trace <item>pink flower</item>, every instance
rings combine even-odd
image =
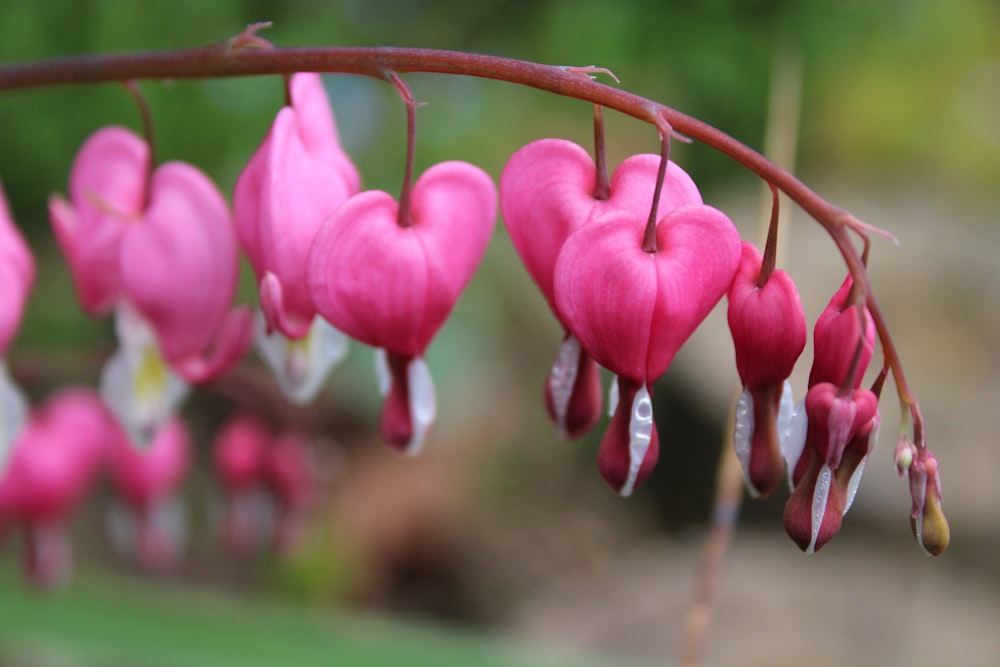
[[[206,176],[189,165],[171,161],[150,172],[148,147],[142,139],[122,128],[108,127],[93,134],[81,148],[70,175],[70,202],[56,196],[50,199],[50,214],[57,239],[68,259],[83,307],[92,314],[101,314],[125,301],[137,310],[155,330],[162,353],[172,368],[189,381],[198,382],[216,377],[236,362],[250,342],[250,312],[246,309],[230,310],[239,269],[235,236],[224,199]]]
[[[0,303],[0,472],[2,472],[12,445],[27,417],[28,404],[20,389],[9,375],[3,358],[21,323],[28,294],[33,283],[35,270],[34,261],[27,244],[12,219],[1,183],[0,184],[0,285],[5,290]]]
[[[734,343],[737,368],[744,388],[737,405],[735,433],[735,445],[751,494],[767,498],[779,485],[785,469],[781,445],[793,407],[788,378],[806,343],[807,329],[805,317],[797,289],[788,274],[780,270],[772,271],[764,286],[759,286],[762,260],[761,254],[753,244],[744,241],[739,269],[728,292],[728,320]]]
[[[113,432],[110,420],[98,397],[91,392],[82,390],[63,390],[33,412],[14,445],[9,464],[0,482],[0,529],[7,531],[13,523],[24,528],[26,555],[25,565],[28,576],[36,585],[49,586],[62,584],[72,575],[73,563],[68,528],[71,514],[83,499],[104,460],[107,442]]]
[[[818,550],[839,531],[843,517],[851,506],[879,426],[878,397],[868,389],[856,389],[848,395],[841,395],[838,386],[825,382],[812,386],[805,399],[808,428],[804,450],[793,472],[794,490],[785,507],[784,520],[786,530],[799,547],[808,554]]]
[[[553,279],[556,260],[567,238],[584,224],[611,211],[628,212],[640,217],[647,216],[652,204],[660,158],[650,154],[635,155],[622,162],[611,177],[609,196],[603,200],[594,195],[597,176],[595,164],[585,149],[571,142],[559,139],[543,139],[527,145],[516,152],[505,166],[500,185],[500,198],[504,221],[512,241],[528,271],[556,313]],[[593,361],[568,332],[545,386],[545,404],[560,431],[574,438],[590,430],[601,414],[601,396],[598,373]],[[698,190],[686,173],[671,161],[668,168],[658,207],[658,218],[678,206],[703,203]]]
[[[555,265],[554,288],[558,315],[596,361],[619,376],[619,400],[614,418],[602,442],[598,465],[610,487],[625,496],[648,475],[657,456],[657,437],[650,404],[653,383],[667,369],[677,351],[726,292],[737,269],[740,255],[740,239],[730,220],[718,210],[704,205],[688,205],[672,210],[659,220],[656,227],[657,252],[643,251],[644,219],[628,213],[612,212],[580,228],[567,239]]]
[[[334,119],[320,76],[311,72],[292,75],[289,85],[292,104],[280,110],[269,132],[237,180],[233,198],[235,230],[259,281],[262,307],[269,329],[276,329],[290,339],[300,339],[306,335],[316,313],[305,276],[305,257],[321,224],[349,197],[358,191],[360,182],[358,172],[340,145]]]
[[[496,213],[496,193],[488,174],[468,163],[446,162],[431,167],[415,182],[410,199],[412,225],[402,226],[397,221],[398,205],[389,194],[379,191],[362,192],[348,200],[321,227],[307,259],[307,274],[316,310],[334,326],[355,339],[386,351],[387,360],[381,375],[387,398],[380,425],[382,436],[393,445],[410,452],[418,450],[434,412],[433,389],[422,357],[427,347],[447,317],[478,264],[490,238]]]
[[[5,292],[0,303],[0,358],[4,355],[20,325],[28,295],[34,280],[35,268],[33,259],[27,244],[12,219],[6,200],[2,184],[0,182],[0,284]]]
[[[148,446],[140,448],[121,431],[112,441],[108,457],[110,475],[124,504],[113,507],[109,519],[116,544],[123,555],[134,558],[145,567],[152,570],[162,570],[175,565],[183,549],[185,520],[177,497],[177,490],[190,464],[190,437],[182,419],[175,417],[157,430]]]

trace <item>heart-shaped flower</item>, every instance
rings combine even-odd
[[[630,492],[653,466],[645,460],[655,456],[656,448],[637,446],[633,433],[641,433],[640,441],[656,442],[649,399],[639,393],[642,388],[651,395],[653,382],[667,369],[677,351],[726,292],[738,266],[741,242],[734,226],[724,214],[712,207],[694,205],[677,208],[660,219],[656,226],[656,252],[643,250],[645,220],[626,213],[612,212],[577,230],[568,238],[555,264],[554,287],[559,316],[596,361],[619,376],[620,401],[615,409],[630,415],[629,419],[614,418],[603,442],[599,463],[606,480],[617,492]],[[648,417],[653,433],[638,427]]]
[[[307,258],[307,273],[312,296],[318,312],[338,329],[371,346],[387,350],[389,366],[407,368],[422,361],[424,351],[449,314],[482,257],[490,237],[496,213],[496,193],[490,177],[477,167],[463,162],[447,162],[433,166],[418,179],[412,188],[409,213],[412,223],[404,227],[398,223],[399,206],[389,194],[379,191],[365,191],[349,199],[322,225]],[[414,423],[387,421],[388,413],[383,412],[382,433],[392,444],[411,452],[420,446],[412,436],[420,431]],[[393,380],[387,405],[393,403],[392,391],[407,398],[409,417],[420,411],[412,408],[428,403],[425,397],[407,390],[412,372],[390,373]],[[429,389],[429,379],[416,385]]]
[[[124,301],[130,303],[154,329],[164,357],[181,376],[192,382],[206,381],[224,372],[243,354],[250,342],[251,318],[248,309],[230,310],[238,275],[238,256],[235,235],[225,201],[209,178],[190,165],[172,161],[149,173],[149,151],[144,140],[124,128],[110,127],[97,131],[87,140],[75,159],[70,179],[70,202],[54,195],[50,200],[50,214],[58,241],[68,259],[83,307],[92,314],[103,314]]]
[[[653,201],[660,157],[652,154],[633,155],[622,162],[611,177],[607,198],[594,196],[598,170],[586,150],[574,143],[559,139],[543,139],[522,147],[509,160],[501,177],[500,198],[504,221],[512,241],[528,271],[554,311],[553,274],[557,257],[569,235],[588,222],[611,211],[628,212],[640,217],[647,216]],[[545,387],[545,403],[559,431],[573,438],[593,428],[601,412],[601,396],[598,371],[593,361],[572,336],[567,333]],[[672,161],[668,165],[657,211],[657,218],[680,205],[703,203],[693,180]]]

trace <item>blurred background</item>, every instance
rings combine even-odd
[[[723,311],[712,314],[658,385],[655,410],[663,449],[655,474],[626,502],[606,489],[594,465],[602,428],[576,443],[558,440],[542,410],[541,387],[558,347],[560,330],[499,226],[483,264],[427,355],[438,388],[439,418],[422,457],[403,460],[376,440],[378,405],[370,350],[357,343],[318,401],[304,409],[285,403],[253,353],[230,376],[197,390],[183,411],[196,436],[198,462],[184,486],[189,537],[185,560],[172,572],[151,576],[121,560],[104,534],[107,489],[98,488],[74,521],[78,573],[65,590],[38,595],[20,581],[18,540],[9,538],[0,553],[0,665],[456,664],[669,664],[675,654],[708,520],[716,463],[738,381]],[[749,501],[723,569],[708,665],[994,665],[1000,663],[1000,489],[996,421],[1000,339],[1000,193],[1000,6],[991,0],[787,1],[362,1],[6,1],[0,4],[0,62],[78,53],[187,47],[222,41],[253,21],[275,22],[263,35],[278,45],[386,45],[462,49],[554,64],[602,66],[616,73],[623,87],[694,115],[763,151],[775,79],[792,81],[777,135],[794,134],[796,105],[801,119],[794,171],[824,197],[900,238],[900,247],[875,239],[870,262],[872,280],[926,417],[930,445],[940,460],[953,545],[939,560],[924,557],[908,530],[909,493],[891,465],[899,412],[887,387],[881,441],[839,536],[815,556],[803,556],[781,529],[784,492],[762,504]],[[64,191],[73,155],[92,130],[111,123],[139,129],[138,113],[122,87],[103,85],[0,94],[0,173],[14,215],[40,263],[30,308],[7,363],[35,402],[67,383],[94,385],[114,345],[112,324],[82,315],[46,219],[46,197]],[[210,468],[212,436],[232,414],[248,410],[311,438],[323,497],[295,548],[234,558],[223,550],[218,532],[218,489]],[[406,78],[420,102],[416,171],[448,158],[472,161],[496,177],[518,146],[556,135],[592,148],[590,106],[497,82],[416,74]],[[154,115],[158,157],[196,163],[227,193],[284,99],[278,77],[142,83]],[[405,148],[404,108],[384,83],[341,75],[326,77],[344,143],[362,172],[364,187],[398,192]],[[674,157],[697,181],[707,202],[727,212],[747,239],[760,240],[761,185],[751,174],[704,146],[675,144]],[[844,277],[842,262],[818,226],[795,214],[783,263],[799,284],[808,318],[815,319]],[[608,112],[609,164],[658,147],[651,127]],[[244,269],[240,300],[255,303],[253,277]],[[795,377],[803,387],[809,348]]]

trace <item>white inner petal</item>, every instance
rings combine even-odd
[[[869,457],[870,456],[866,455],[853,473],[848,483],[848,489],[847,498],[843,512],[845,516],[853,503],[864,471],[868,463]]]
[[[793,396],[792,386],[789,380],[785,380],[783,384],[779,407],[777,423],[777,428],[780,442],[786,439],[796,408]]]
[[[811,541],[805,553],[812,554],[815,550],[815,546],[825,515],[827,503],[832,481],[832,471],[825,463],[819,473],[814,491],[812,503],[811,528]]]
[[[426,432],[433,423],[436,415],[436,400],[433,383],[429,370],[423,358],[417,357],[410,361],[407,368],[407,374],[409,385],[409,402],[412,437],[405,449],[405,453],[412,455],[418,454],[422,448]]]
[[[629,497],[633,491],[636,481],[650,444],[653,425],[653,412],[651,399],[645,386],[642,386],[635,396],[633,400],[629,426],[629,472],[626,482],[619,492],[622,497]]]
[[[300,405],[308,403],[319,393],[332,369],[343,359],[347,352],[348,337],[320,317],[314,317],[308,334],[300,340],[290,340],[276,330],[268,335],[266,321],[261,311],[255,314],[254,343],[259,354],[274,375],[281,390],[292,402]]]
[[[611,383],[608,392],[608,403],[609,407],[608,416],[612,418],[618,406],[619,398],[619,392],[618,377],[614,374],[611,379]]]
[[[116,310],[116,329],[119,340],[119,348],[105,364],[100,380],[100,393],[106,405],[116,417],[132,443],[142,448],[148,447],[158,429],[174,415],[189,392],[189,386],[171,370],[161,355],[155,335],[143,318],[127,304]]]
[[[377,387],[380,394],[384,399],[388,394],[392,385],[392,377],[388,362],[387,351],[382,348],[376,348],[374,356],[374,368]]]
[[[6,364],[0,359],[0,477],[2,477],[15,441],[27,417],[29,409],[28,403],[23,393],[8,373]]]
[[[557,427],[561,435],[566,433],[566,417],[577,376],[581,349],[579,342],[574,336],[569,335],[562,343],[548,379],[548,387],[556,417]]]
[[[804,398],[796,404],[792,415],[788,421],[787,429],[780,438],[780,447],[787,466],[789,488],[793,489],[792,477],[796,466],[803,452],[806,440],[808,422]]]
[[[744,389],[735,406],[734,449],[743,471],[746,484],[750,493],[754,497],[758,497],[759,493],[750,480],[749,470],[751,449],[751,443],[754,426],[753,399],[749,391]]]

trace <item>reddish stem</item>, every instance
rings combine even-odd
[[[768,183],[770,189],[772,193],[772,208],[767,236],[762,260],[762,264],[757,283],[757,288],[763,288],[767,283],[776,266],[776,260],[779,216],[779,195],[777,189],[772,183]]]
[[[81,55],[0,66],[0,90],[144,79],[204,78],[293,73],[303,71],[346,73],[389,79],[392,73],[417,72],[472,76],[509,82],[603,106],[663,128],[663,124],[726,155],[779,189],[827,230],[841,254],[858,290],[858,298],[866,300],[881,342],[887,365],[892,371],[901,401],[907,406],[914,421],[914,440],[923,449],[923,417],[906,381],[902,365],[882,313],[871,290],[863,264],[847,233],[849,229],[864,226],[847,211],[829,203],[799,180],[751,148],[715,128],[688,115],[644,97],[579,76],[579,68],[552,66],[488,55],[428,49],[388,47],[309,47],[262,49],[233,49],[228,40],[209,46],[168,51]]]
[[[656,253],[658,249],[656,236],[657,214],[666,172],[669,163],[670,149],[670,132],[661,130],[660,135],[661,143],[660,162],[650,211],[645,228],[642,244],[642,249],[648,253]]]
[[[596,175],[593,197],[599,200],[607,200],[610,196],[610,186],[607,166],[605,132],[605,126],[602,106],[594,105],[594,130]]]

